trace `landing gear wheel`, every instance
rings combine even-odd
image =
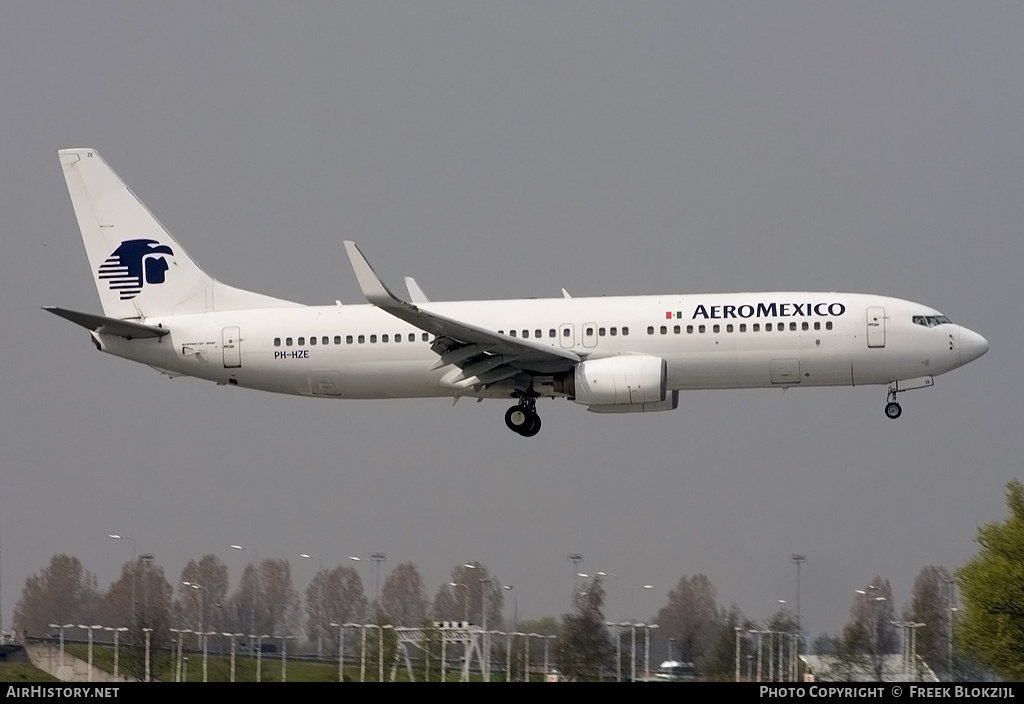
[[[526,405],[518,405],[509,408],[505,414],[505,421],[508,428],[525,437],[531,437],[535,435],[539,432],[541,425],[541,421],[535,410]]]
[[[522,433],[523,429],[528,428],[532,425],[529,410],[523,406],[517,406],[509,407],[505,414],[505,420],[507,427],[517,433]]]
[[[527,429],[520,431],[520,434],[525,437],[532,437],[539,433],[541,426],[541,420],[535,412],[532,415],[532,425]]]
[[[885,412],[888,418],[893,419],[899,418],[902,413],[902,407],[898,403],[893,401],[886,404],[885,408]]]

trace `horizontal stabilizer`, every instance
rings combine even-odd
[[[64,309],[56,307],[43,307],[43,309],[99,334],[112,335],[128,339],[157,338],[166,335],[171,331],[165,328],[150,326],[138,323]]]

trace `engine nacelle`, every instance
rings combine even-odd
[[[621,355],[584,361],[577,365],[571,378],[572,384],[569,394],[576,403],[592,406],[659,404],[666,401],[667,364],[663,358],[646,355]]]

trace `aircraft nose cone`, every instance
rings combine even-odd
[[[989,349],[989,343],[984,337],[970,330],[960,327],[960,340],[961,364],[966,364],[984,355]]]

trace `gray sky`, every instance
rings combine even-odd
[[[378,550],[419,565],[431,596],[455,564],[478,559],[517,589],[523,617],[567,611],[572,583],[571,550],[585,554],[582,570],[611,572],[609,617],[650,616],[682,574],[706,573],[724,602],[762,619],[796,591],[790,552],[804,552],[803,613],[810,633],[841,628],[855,590],[878,573],[892,580],[900,608],[924,564],[962,565],[974,552],[977,525],[1004,517],[1004,483],[1021,472],[1022,374],[1012,362],[1024,341],[1015,310],[1023,296],[1024,6],[1017,2],[397,3],[31,2],[0,4],[0,210],[3,214],[0,305],[6,330],[0,480],[4,624],[8,625],[24,580],[60,551],[76,554],[106,588],[131,550],[106,534],[129,534],[175,578],[188,559],[217,552],[237,578],[248,557],[227,547],[242,542],[266,556],[289,557],[300,590],[316,569],[298,553],[317,552],[330,564]],[[545,429],[530,441],[506,430],[499,401],[315,401],[175,379],[95,351],[85,332],[38,309],[42,304],[101,311],[55,152],[94,146],[208,272],[229,284],[307,303],[362,302],[340,241],[354,239],[394,289],[410,274],[437,300],[582,295],[768,290],[839,290],[893,295],[930,305],[990,339],[989,355],[902,398],[903,418],[885,419],[885,388],[688,392],[675,412],[623,417],[594,415],[567,401],[540,402]]]

